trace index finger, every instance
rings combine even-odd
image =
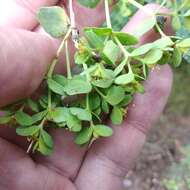
[[[20,28],[30,30],[34,29],[37,25],[38,23],[36,19],[36,13],[38,9],[42,6],[50,6],[54,5],[59,1],[57,0],[4,0],[6,1],[1,1],[0,12],[0,26],[6,26]]]

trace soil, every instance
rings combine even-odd
[[[170,117],[163,115],[158,123],[155,127],[150,133],[146,143],[134,167],[127,175],[125,181],[124,179],[124,184],[127,190],[168,190],[164,186],[163,181],[167,174],[168,169],[171,167],[172,163],[179,161],[182,155],[180,150],[182,146],[190,143],[190,128],[188,127],[190,122],[190,117],[180,117],[182,116],[174,117]],[[179,190],[186,190],[185,188]]]

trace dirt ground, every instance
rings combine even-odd
[[[183,117],[168,118],[163,115],[160,121],[157,125],[151,132],[138,160],[137,160],[136,164],[132,170],[128,173],[126,178],[124,182],[127,190],[164,190],[168,189],[164,187],[163,181],[166,175],[167,171],[171,166],[173,162],[178,162],[181,156],[182,156],[180,152],[180,147],[189,143],[190,139],[190,129],[189,125],[190,121],[190,117],[186,117],[182,118]],[[180,190],[186,190],[185,188]]]

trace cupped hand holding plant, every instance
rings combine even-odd
[[[106,139],[100,139],[89,146],[80,147],[74,143],[74,137],[77,144],[82,144],[99,136],[109,136],[113,133],[107,126],[113,126],[109,120],[103,125],[92,123],[92,113],[89,114],[88,105],[90,108],[98,102],[97,97],[93,97],[90,104],[90,95],[86,96],[83,110],[76,109],[76,105],[70,108],[67,118],[73,117],[68,122],[59,117],[59,111],[61,111],[61,115],[68,114],[64,109],[56,109],[49,118],[59,123],[60,129],[50,129],[51,137],[45,130],[41,130],[40,136],[34,136],[27,141],[23,138],[17,136],[13,128],[5,128],[2,124],[0,144],[1,157],[0,161],[1,165],[1,175],[0,184],[2,189],[15,189],[22,190],[26,189],[30,190],[37,189],[41,190],[58,189],[66,189],[70,190],[75,189],[96,189],[109,190],[122,189],[122,183],[123,177],[131,166],[138,154],[144,142],[147,133],[152,125],[160,115],[165,105],[171,88],[172,78],[172,74],[168,65],[155,67],[150,73],[148,79],[145,83],[145,93],[135,95],[132,103],[127,110],[127,118],[123,121],[123,116],[124,108],[118,106],[124,98],[119,102],[117,102],[121,97],[123,93],[119,85],[124,85],[123,81],[129,81],[133,76],[135,68],[128,64],[121,62],[121,66],[115,68],[115,76],[120,75],[114,79],[115,83],[110,93],[101,89],[110,85],[107,80],[101,81],[100,74],[96,67],[94,73],[90,75],[86,64],[83,64],[85,77],[94,77],[92,83],[98,95],[102,97],[105,101],[101,102],[102,108],[106,114],[107,106],[113,106],[111,116],[112,122],[121,125],[113,128],[114,132],[112,136]],[[58,57],[55,57],[58,42],[45,35],[39,27],[32,12],[41,6],[57,4],[56,2],[48,1],[38,1],[39,3],[28,5],[20,2],[18,3],[10,3],[9,8],[13,7],[15,15],[12,17],[8,16],[4,16],[3,27],[0,32],[0,37],[3,47],[1,52],[0,77],[0,106],[6,106],[33,93],[40,84],[49,67],[49,63],[54,59],[51,69],[56,64]],[[47,82],[49,87],[48,94],[52,98],[41,98],[41,106],[47,107],[55,104],[52,94],[65,95],[76,95],[75,85],[81,85],[81,95],[85,91],[89,91],[88,83],[82,83],[81,80],[73,80],[69,62],[69,55],[67,49],[67,44],[64,43],[67,61],[67,77],[73,84],[63,89],[54,82],[66,80],[59,75],[52,75],[52,70],[50,69],[47,76]],[[17,129],[17,133],[23,136],[32,136],[28,133],[33,133],[38,132],[39,125],[45,126],[47,118],[41,119],[48,112],[38,111],[38,107],[31,99],[27,99],[24,103],[34,111],[41,114],[35,114],[35,119],[40,120],[40,124],[37,126],[30,127],[31,117],[23,112],[24,107],[19,107],[16,114],[16,121],[28,127],[23,130],[23,127]],[[84,25],[96,26],[105,20],[105,15],[103,5],[99,5],[96,9],[90,10],[79,5],[74,1],[74,8],[77,19],[76,25],[81,29]],[[132,53],[122,45],[121,41],[122,36],[115,32],[115,36],[114,43],[118,43],[119,49],[113,45],[113,41],[108,40],[103,51],[103,55],[104,61],[111,64],[115,57],[109,50],[115,48],[114,52],[121,50],[125,56],[127,51],[139,60],[138,56],[146,54],[148,50],[143,53],[141,49],[132,50]],[[141,9],[136,14],[124,29],[125,32],[135,33],[137,26],[149,19],[151,16]],[[81,134],[78,134],[78,140],[69,132],[61,128],[66,125],[71,127],[70,130],[74,132],[81,128],[80,119],[90,123],[91,128]],[[146,43],[155,40],[159,35],[154,29],[141,36],[141,43]],[[54,143],[54,150],[52,156],[46,157],[35,154],[31,156],[25,153],[27,149],[30,150],[35,148],[44,154],[50,154],[53,143],[51,136],[53,137]],[[152,65],[157,57],[148,55],[143,57],[148,64]],[[152,4],[146,6],[144,9],[151,12],[158,9],[158,5]],[[119,75],[127,64],[128,74]],[[7,123],[10,118],[6,116],[1,121],[1,123]],[[111,29],[100,31],[95,28],[96,32],[110,33]],[[98,111],[94,109],[93,113],[97,120],[99,116]],[[92,35],[92,28],[86,28],[87,34]],[[83,57],[79,55],[76,55],[79,65]],[[151,51],[152,54],[160,55],[162,51]],[[69,7],[68,3],[63,3],[65,10]],[[131,97],[128,95],[126,99],[126,106]],[[167,13],[167,9],[161,8],[161,12]],[[135,39],[132,35],[129,39],[134,43]],[[100,59],[95,53],[93,59]],[[171,41],[168,40],[168,44],[164,48],[171,45]],[[165,32],[170,31],[169,26],[167,22],[168,26]],[[147,78],[145,68],[144,69],[144,77]],[[116,97],[110,96],[117,92]],[[38,141],[42,137],[42,142]],[[95,43],[99,42],[95,39]],[[74,53],[72,49],[72,57]],[[111,60],[109,56],[113,56]],[[141,87],[137,90],[141,91]]]

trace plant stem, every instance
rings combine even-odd
[[[63,50],[64,48],[65,42],[69,37],[71,33],[72,30],[71,29],[70,27],[66,34],[58,50],[57,49],[56,57],[58,58]]]
[[[86,97],[86,108],[89,112],[90,111],[89,100],[89,94],[87,94]]]
[[[57,59],[56,57],[51,64],[47,75],[48,78],[52,78],[52,76],[53,72],[58,60]]]
[[[173,12],[169,13],[162,13],[158,11],[156,14],[156,16],[173,16],[175,14]]]
[[[39,125],[41,128],[42,130],[44,125],[44,124],[47,118],[46,119],[47,113],[46,115],[43,119]]]
[[[66,39],[65,43],[65,47],[66,61],[67,71],[67,75],[68,79],[71,79],[72,77],[71,70],[70,57],[68,45],[68,41]]]
[[[53,72],[56,65],[58,61],[57,58],[55,58],[50,66],[47,76],[49,80],[50,78],[51,80]],[[51,96],[52,94],[50,89],[48,89],[48,109],[51,109],[51,98],[52,100]]]
[[[112,28],[111,19],[110,18],[109,5],[109,1],[107,0],[105,0],[105,10],[106,18],[107,26],[108,28]]]
[[[160,6],[159,6],[155,12],[156,12],[156,13],[160,11],[160,9],[164,7],[168,0],[163,0],[163,1]]]
[[[155,25],[158,31],[162,37],[166,37],[167,36],[162,30],[158,24],[156,22],[156,25]]]
[[[185,0],[177,10],[179,11],[185,7],[185,6],[188,2],[188,0]],[[177,1],[176,4],[177,6]]]
[[[98,94],[104,98],[105,98],[105,95],[96,87],[93,88],[98,92]]]
[[[89,73],[88,70],[87,72],[88,68],[86,64],[83,64],[84,71],[86,71],[86,77],[88,82],[92,81],[91,80],[91,78]]]
[[[51,105],[52,98],[52,94],[50,89],[48,89],[48,110],[51,110],[52,104]]]
[[[73,8],[73,0],[69,0],[69,12],[70,16],[71,28],[75,28],[76,27],[75,20],[75,16]]]
[[[31,150],[34,143],[34,140],[32,140],[28,148],[26,153],[29,154]]]
[[[69,7],[70,19],[71,23],[69,24],[71,24],[72,36],[72,40],[76,48],[78,48],[78,44],[79,34],[77,27],[76,29],[75,15],[73,7],[73,0],[69,0]]]
[[[109,1],[107,0],[105,0],[105,8],[106,18],[107,26],[108,28],[112,28],[110,16],[109,7]],[[113,36],[114,39],[120,48],[123,53],[126,59],[127,57],[127,60],[130,56],[130,55],[123,45],[121,44],[117,37]],[[128,66],[130,71],[131,69],[131,67],[128,61]]]
[[[154,13],[148,9],[147,8],[136,1],[134,0],[126,0],[134,6],[141,10],[142,10],[147,14],[151,15],[152,17],[154,14]]]
[[[58,61],[57,58],[55,58],[52,63],[49,70],[47,75],[48,79],[51,79],[52,77],[53,72],[56,65]],[[51,104],[52,96],[51,98],[52,94],[51,91],[48,87],[48,109],[51,109]]]
[[[130,55],[125,48],[120,42],[117,37],[114,37],[114,39],[120,48],[123,53],[126,59],[127,58],[130,56]]]
[[[62,42],[58,49],[55,57],[53,61],[50,66],[47,76],[47,77],[51,79],[53,74],[53,72],[58,61],[58,59],[63,50],[65,43],[69,37],[71,33],[71,28],[69,28],[63,40],[62,41]],[[50,89],[48,89],[48,109],[51,109],[51,104],[52,96],[51,98],[52,94]]]

